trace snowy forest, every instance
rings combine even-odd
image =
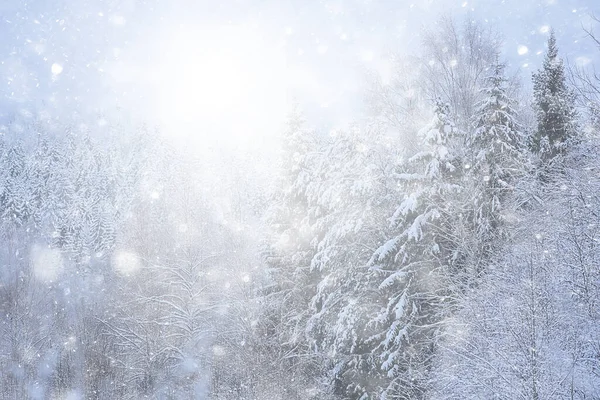
[[[591,65],[579,65],[563,55],[561,33],[549,26],[544,32],[545,47],[536,71],[524,70],[507,59],[502,32],[480,20],[445,16],[421,30],[418,45],[413,53],[394,53],[389,76],[364,70],[365,90],[360,94],[363,113],[342,128],[331,129],[303,109],[302,100],[291,101],[272,158],[207,144],[201,153],[180,145],[154,125],[121,118],[124,112],[85,119],[75,108],[71,119],[57,119],[41,107],[18,108],[1,121],[0,135],[0,399],[213,399],[280,400],[502,399],[507,400],[600,399],[600,78]],[[582,37],[600,54],[600,19],[592,29],[580,28]],[[54,80],[64,71],[62,65],[52,64]]]

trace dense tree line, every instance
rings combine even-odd
[[[525,92],[500,57],[501,42],[493,32],[472,21],[460,25],[448,18],[424,35],[423,52],[416,58],[395,57],[396,71],[389,83],[374,78],[369,98],[372,115],[346,129],[324,133],[312,128],[299,109],[292,111],[282,136],[280,172],[271,192],[265,193],[250,180],[232,173],[230,183],[213,177],[232,160],[216,165],[170,146],[156,131],[108,124],[94,129],[46,120],[41,116],[21,116],[0,129],[0,233],[2,237],[0,279],[0,398],[177,399],[181,398],[248,399],[600,399],[600,275],[598,253],[600,186],[595,113],[599,106],[590,95],[582,110],[561,59],[554,33],[550,34],[543,65],[533,76],[532,108]]]
[[[211,166],[176,152],[155,133],[141,127],[133,134],[125,132],[121,126],[104,127],[102,133],[50,123],[31,116],[4,127],[1,139],[2,181],[2,261],[0,293],[0,388],[0,398],[44,399],[49,398],[202,398],[212,391],[240,390],[246,386],[236,383],[241,379],[223,359],[231,360],[245,339],[251,305],[238,299],[243,295],[252,300],[250,283],[240,275],[251,258],[247,256],[248,239],[242,234],[246,223],[232,207],[216,206],[214,183],[202,176]]]
[[[285,247],[272,239],[272,256],[267,258],[279,298],[288,298],[283,282],[294,282],[292,290],[301,294],[300,303],[276,302],[291,317],[278,320],[279,342],[293,343],[295,375],[307,370],[304,386],[319,388],[313,398],[367,399],[494,398],[510,399],[599,398],[600,388],[597,317],[593,304],[597,302],[598,269],[595,265],[595,193],[597,162],[595,132],[579,129],[584,119],[578,115],[575,95],[567,81],[568,74],[559,55],[554,31],[550,33],[544,63],[533,76],[533,109],[529,112],[521,89],[500,59],[500,43],[493,34],[472,21],[461,27],[447,18],[440,25],[439,32],[426,32],[420,71],[409,71],[412,60],[398,60],[397,74],[387,85],[376,80],[370,96],[374,116],[369,123],[325,139],[291,123],[294,134],[286,136],[291,149],[283,156],[304,161],[293,167],[302,174],[288,176],[279,191],[286,193],[293,187],[294,197],[282,197],[277,207],[300,213],[291,220],[284,213],[277,226],[291,223],[292,230],[302,226],[302,232],[276,231],[275,239],[285,238]],[[432,115],[429,123],[417,123],[428,107]],[[318,140],[318,145],[304,148],[297,143]],[[528,123],[527,112],[535,114],[535,123]],[[306,279],[296,279],[301,270]]]

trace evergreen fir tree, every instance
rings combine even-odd
[[[316,145],[313,131],[306,128],[304,118],[300,111],[295,109],[288,118],[287,127],[282,137],[281,173],[271,208],[267,213],[267,218],[271,228],[270,240],[265,253],[265,261],[268,267],[270,284],[262,289],[265,305],[261,318],[261,325],[269,327],[265,335],[272,347],[273,363],[277,365],[276,375],[284,371],[298,377],[297,382],[308,382],[318,375],[324,366],[324,362],[315,362],[314,344],[309,341],[305,333],[307,321],[310,316],[310,302],[316,291],[320,276],[319,270],[310,267],[315,251],[314,240],[317,235],[315,231],[315,220],[322,217],[322,211],[315,207],[315,202],[309,198],[309,187],[315,179],[315,151]],[[304,388],[286,383],[281,390],[284,397],[293,398],[300,397]],[[282,382],[286,379],[282,374],[270,378],[278,382]],[[284,358],[277,355],[282,353],[287,354]]]
[[[517,119],[516,102],[507,94],[507,80],[504,75],[504,64],[498,63],[493,67],[493,71],[486,81],[487,85],[482,89],[483,100],[478,104],[476,115],[475,127],[467,137],[467,145],[474,156],[472,164],[473,170],[485,170],[490,173],[489,179],[486,179],[490,187],[505,187],[518,166],[518,156],[524,144],[524,139],[521,127]]]
[[[548,42],[548,49],[541,69],[533,75],[535,109],[537,117],[537,129],[533,135],[530,145],[533,152],[539,155],[543,162],[547,163],[564,154],[569,145],[575,140],[576,126],[575,94],[567,85],[565,71],[562,59],[559,58],[555,35],[552,30]]]
[[[432,122],[418,133],[422,141],[423,150],[408,160],[407,172],[399,174],[398,179],[406,195],[391,219],[392,237],[374,253],[370,263],[374,280],[379,280],[379,293],[384,301],[379,315],[374,321],[380,331],[369,339],[375,344],[373,353],[380,361],[380,368],[387,372],[388,381],[381,389],[383,398],[421,399],[425,397],[427,386],[429,365],[436,333],[436,324],[442,317],[447,290],[446,274],[447,266],[452,262],[453,246],[448,237],[450,220],[453,216],[453,203],[450,199],[456,187],[452,182],[457,171],[453,149],[458,130],[453,123],[448,105],[438,100]]]
[[[499,231],[504,202],[519,175],[523,174],[526,163],[522,151],[525,144],[525,138],[517,119],[516,102],[507,94],[507,81],[503,72],[505,66],[497,62],[482,91],[483,100],[478,104],[475,125],[466,138],[466,147],[470,157],[470,167],[467,171],[469,195],[473,200],[471,204],[472,212],[471,225],[478,243],[475,260],[470,260],[471,263],[479,264],[483,258],[489,257],[494,246],[501,235]]]
[[[400,146],[385,147],[390,143],[377,124],[366,129],[354,128],[336,133],[326,145],[319,160],[319,178],[311,188],[311,196],[327,217],[318,220],[315,255],[310,266],[319,272],[320,278],[316,294],[311,302],[311,315],[307,325],[307,335],[314,341],[317,351],[327,354],[331,362],[326,383],[332,393],[346,399],[365,399],[378,393],[387,374],[380,369],[371,352],[373,343],[367,340],[375,330],[371,321],[381,307],[381,298],[368,277],[369,271],[365,266],[382,238],[382,230],[389,215],[390,206],[396,198],[396,181],[392,178],[398,155],[395,150]]]

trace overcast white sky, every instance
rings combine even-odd
[[[177,130],[187,129],[191,126],[213,131],[274,130],[284,113],[286,101],[295,95],[318,124],[335,125],[359,116],[364,68],[383,68],[389,51],[412,52],[418,46],[423,26],[429,26],[445,13],[482,20],[496,27],[505,36],[505,53],[514,68],[521,68],[525,77],[539,65],[547,34],[544,27],[551,26],[556,30],[562,54],[574,62],[585,63],[599,53],[586,38],[581,26],[590,24],[589,14],[600,14],[600,2],[593,0],[432,0],[410,1],[345,0],[323,1],[299,0],[232,0],[228,1],[126,0],[36,0],[28,2],[2,0],[0,4],[0,96],[3,115],[7,115],[16,110],[46,110],[52,116],[66,118],[81,114],[111,113],[117,105],[123,113]]]

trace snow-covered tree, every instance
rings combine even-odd
[[[332,365],[327,372],[326,381],[331,392],[344,398],[358,399],[378,392],[381,382],[382,371],[376,368],[368,339],[371,331],[369,324],[380,308],[380,300],[369,279],[366,266],[374,250],[381,241],[383,230],[396,189],[393,173],[399,155],[393,141],[383,133],[378,123],[364,128],[354,127],[346,131],[335,131],[324,147],[319,162],[319,180],[309,187],[310,198],[320,209],[325,210],[325,216],[316,222],[316,231],[320,233],[314,240],[316,251],[311,263],[311,268],[319,272],[320,278],[316,292],[310,303],[311,315],[306,327],[307,334],[314,344],[314,351],[326,356]]]
[[[410,158],[397,178],[404,197],[391,218],[391,237],[375,251],[370,262],[371,278],[378,283],[379,296],[383,303],[380,311],[372,323],[376,332],[368,340],[373,343],[373,357],[377,359],[377,365],[387,373],[386,383],[381,388],[381,397],[406,399],[424,398],[427,390],[428,374],[439,322],[444,311],[449,283],[445,278],[453,261],[454,250],[447,224],[452,214],[452,202],[448,201],[455,190],[452,178],[457,171],[456,159],[453,153],[453,143],[458,131],[451,119],[449,105],[438,100],[432,122],[419,132],[422,142],[422,151]]]
[[[309,198],[308,188],[317,177],[315,173],[316,141],[315,133],[307,128],[302,114],[297,108],[290,113],[281,143],[281,171],[274,194],[272,207],[267,211],[267,221],[271,228],[265,256],[268,282],[262,290],[264,308],[260,325],[270,330],[264,333],[278,354],[274,361],[279,367],[279,373],[283,372],[297,377],[292,385],[286,385],[281,388],[283,396],[301,396],[314,385],[312,381],[323,366],[316,359],[316,353],[311,350],[313,346],[307,338],[305,332],[306,324],[310,316],[310,301],[316,292],[320,274],[318,270],[311,268],[311,261],[315,252],[314,240],[317,234],[314,229],[316,220],[323,217],[323,210],[316,208]],[[276,381],[280,382],[286,374],[272,377]]]
[[[446,318],[432,378],[432,399],[472,398],[525,399],[563,398],[578,399],[596,398],[600,383],[597,372],[600,361],[598,354],[599,335],[596,326],[599,316],[595,308],[598,301],[598,270],[592,266],[597,264],[598,215],[594,210],[598,201],[598,180],[594,173],[598,161],[593,157],[570,156],[562,175],[552,182],[535,205],[517,211],[517,222],[513,227],[513,236],[502,253],[489,260],[486,271],[475,286],[465,291],[459,302],[458,312]],[[593,154],[594,145],[584,147],[585,154]]]
[[[530,139],[532,152],[538,153],[543,162],[547,163],[555,159],[559,155],[564,155],[569,146],[577,142],[577,115],[575,107],[575,98],[574,93],[567,83],[563,62],[559,55],[554,31],[551,31],[548,41],[548,46],[541,69],[533,75],[534,97],[535,101],[534,106],[537,118],[537,128]]]
[[[509,96],[503,65],[497,61],[482,90],[483,99],[478,104],[473,128],[468,131],[465,140],[466,155],[465,160],[466,168],[463,184],[467,195],[472,198],[468,203],[472,230],[478,243],[475,258],[468,261],[479,264],[491,256],[494,248],[500,246],[504,235],[501,227],[504,216],[508,211],[506,202],[507,198],[514,190],[514,185],[520,177],[527,173],[528,165],[524,150],[526,146],[526,139],[517,120],[516,102]]]

